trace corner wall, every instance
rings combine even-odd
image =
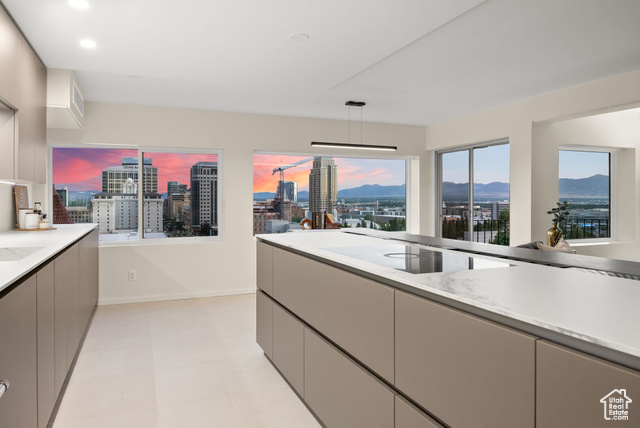
[[[47,140],[52,143],[81,143],[120,144],[154,148],[207,148],[224,150],[222,241],[182,244],[169,241],[165,243],[107,246],[100,248],[100,304],[108,304],[248,293],[255,291],[255,241],[252,235],[253,169],[253,152],[258,151],[337,155],[327,150],[311,149],[309,141],[344,141],[347,125],[345,121],[311,119],[288,117],[98,103],[87,102],[86,106],[84,130],[48,129]],[[424,154],[425,127],[365,123],[363,139],[374,144],[393,144],[399,147],[397,156],[415,156],[411,164],[416,167]],[[412,204],[410,209],[411,225],[416,224],[419,216],[421,179],[411,183]],[[127,282],[128,269],[137,269],[137,282]],[[362,151],[345,151],[344,155],[364,156]],[[412,178],[416,173],[415,168],[411,172]]]
[[[541,211],[545,207],[538,206],[539,192],[551,192],[549,185],[540,182],[534,172],[539,166],[534,157],[534,145],[539,145],[541,141],[534,141],[534,129],[539,122],[576,118],[628,108],[640,104],[640,74],[639,70],[522,101],[438,124],[430,125],[426,129],[427,162],[434,162],[434,152],[442,149],[505,138],[509,139],[510,151],[511,244],[516,245],[533,240],[542,240],[540,233]],[[421,215],[421,232],[431,235],[435,230],[435,210],[436,178],[435,174],[425,179],[422,195]],[[537,153],[550,153],[548,148]]]

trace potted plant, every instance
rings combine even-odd
[[[563,200],[562,204],[558,202],[556,207],[548,211],[547,210],[547,214],[551,214],[555,217],[552,220],[552,227],[548,230],[547,235],[547,245],[553,247],[557,244],[562,237],[562,230],[558,227],[558,223],[559,223],[566,218],[565,216],[569,215],[568,206],[568,202]]]

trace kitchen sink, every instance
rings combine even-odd
[[[23,259],[45,247],[0,247],[0,262],[7,261],[18,261]]]

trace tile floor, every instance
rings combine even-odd
[[[54,424],[54,428],[146,428],[279,427],[320,427],[318,423],[266,358],[255,341],[255,294],[247,295],[137,304],[102,306],[97,310]]]

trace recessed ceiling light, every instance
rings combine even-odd
[[[309,35],[302,33],[293,33],[288,36],[288,38],[292,41],[298,42],[305,41],[309,39]]]
[[[88,0],[69,0],[68,2],[71,7],[78,9],[86,9],[90,7]]]
[[[97,47],[97,43],[95,41],[87,39],[84,39],[80,41],[80,45],[85,48],[89,49],[93,49]]]

